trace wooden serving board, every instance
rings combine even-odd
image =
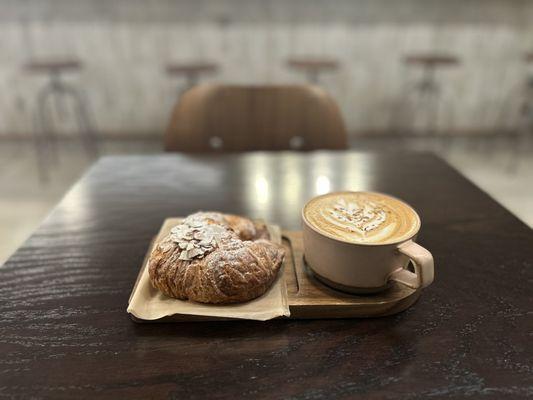
[[[305,263],[303,253],[302,231],[282,231],[282,243],[286,250],[286,254],[282,271],[286,289],[291,319],[352,318],[377,317],[391,315],[402,311],[414,304],[420,295],[420,290],[415,290],[396,282],[388,289],[377,294],[357,295],[342,292],[329,287],[317,279]],[[225,318],[178,314],[151,321],[147,321],[132,317],[135,322],[171,322],[220,320]],[[152,245],[150,246],[132,293],[136,290],[139,280],[145,269]]]
[[[287,287],[288,301],[291,314],[290,318],[351,318],[376,317],[390,315],[403,311],[415,303],[420,295],[420,290],[415,290],[397,282],[388,289],[378,294],[358,295],[346,293],[330,288],[314,277],[308,266],[304,263],[302,231],[283,231],[283,243],[287,250],[284,265],[284,277]]]

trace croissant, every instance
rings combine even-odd
[[[155,246],[149,258],[149,274],[152,285],[169,297],[206,303],[231,303],[248,301],[265,293],[272,284],[283,261],[284,251],[281,246],[268,240],[270,238],[265,225],[257,224],[243,217],[212,212],[198,212],[187,217]]]

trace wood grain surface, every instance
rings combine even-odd
[[[321,152],[305,154],[286,153],[199,157],[172,154],[161,156],[120,156],[101,159],[65,196],[41,226],[0,270],[0,398],[144,398],[202,399],[269,398],[315,399],[328,398],[416,399],[437,398],[524,398],[533,396],[533,305],[531,285],[533,278],[533,231],[446,164],[432,155],[401,153],[376,154]],[[168,215],[186,215],[198,209],[216,209],[261,218],[293,230],[299,229],[301,205],[309,198],[322,191],[338,189],[377,190],[397,196],[414,205],[423,220],[418,242],[433,252],[437,268],[435,281],[412,308],[391,317],[357,320],[283,320],[267,322],[215,322],[164,324],[134,324],[124,310],[148,244]]]

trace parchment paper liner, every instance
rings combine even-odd
[[[165,220],[156,239],[151,245],[142,266],[142,272],[131,294],[127,311],[138,319],[150,321],[174,315],[189,315],[222,318],[257,320],[263,321],[283,316],[290,316],[286,287],[283,277],[283,267],[279,270],[277,279],[271,287],[263,296],[245,303],[240,303],[228,305],[210,305],[170,298],[164,295],[150,284],[147,263],[149,255],[155,242],[169,233],[170,229],[180,222],[181,218],[170,218]],[[279,227],[274,225],[268,225],[268,229],[274,242],[281,243],[281,231]]]

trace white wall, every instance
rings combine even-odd
[[[28,59],[54,56],[75,55],[85,62],[84,71],[69,78],[87,89],[100,133],[117,135],[160,133],[164,128],[180,82],[167,77],[162,69],[167,61],[204,59],[220,62],[221,72],[210,81],[246,83],[303,81],[302,76],[286,69],[287,57],[298,55],[322,55],[336,58],[343,64],[340,71],[325,78],[322,83],[340,103],[350,131],[357,133],[384,132],[397,125],[406,104],[406,83],[416,79],[416,72],[407,69],[401,61],[403,55],[410,52],[441,51],[457,55],[461,60],[460,66],[442,71],[445,105],[441,111],[441,127],[457,133],[477,132],[510,128],[514,125],[519,92],[527,71],[522,59],[523,53],[533,49],[533,2],[506,0],[439,1],[435,0],[151,0],[0,0],[0,135],[24,135],[32,131],[31,119],[37,90],[46,82],[44,77],[28,75],[21,67]]]

